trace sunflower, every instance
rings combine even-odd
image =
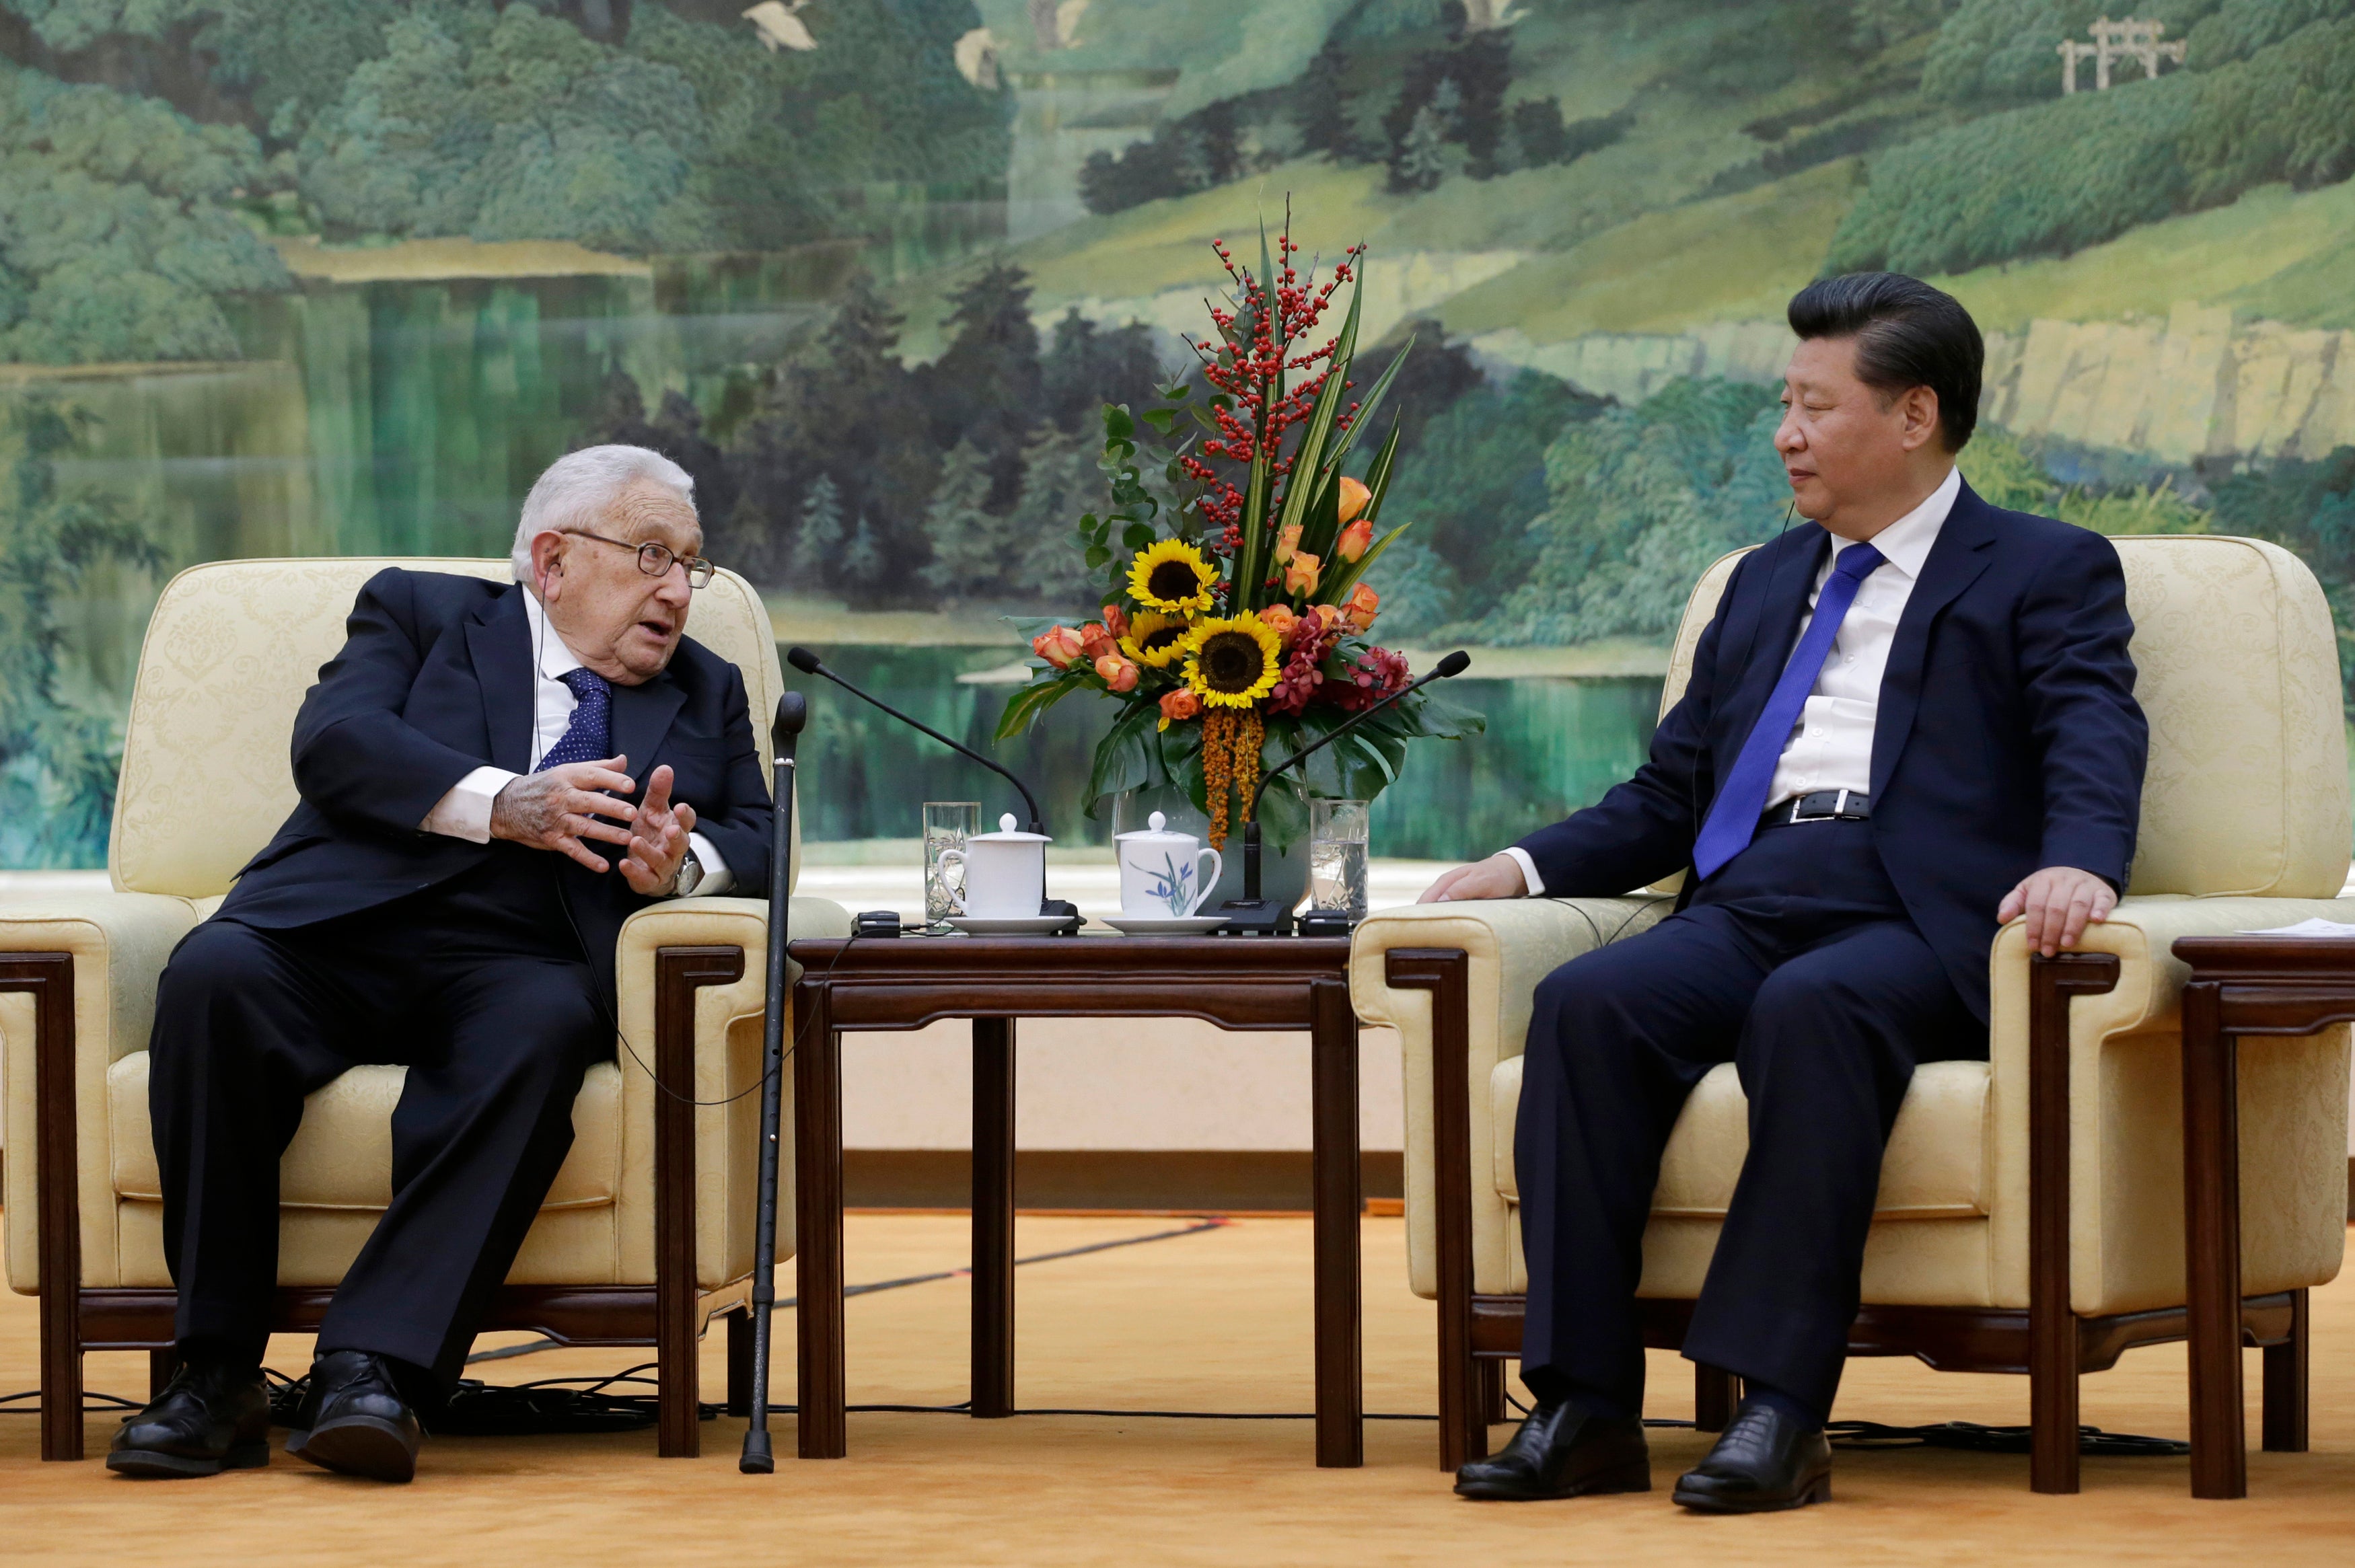
[[[1181,615],[1209,610],[1219,575],[1196,546],[1178,539],[1164,539],[1137,553],[1128,577],[1130,597],[1147,609]]]
[[[1184,641],[1186,684],[1212,707],[1247,708],[1274,687],[1282,668],[1282,640],[1254,613],[1247,611],[1235,617],[1198,620]]]
[[[1188,623],[1182,618],[1153,610],[1143,610],[1131,619],[1127,635],[1121,640],[1120,649],[1136,662],[1153,668],[1165,668],[1182,655]]]

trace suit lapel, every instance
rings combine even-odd
[[[517,584],[466,624],[466,641],[482,695],[485,724],[491,745],[491,763],[510,772],[523,772],[530,759],[536,677],[532,663],[528,621],[523,603],[524,588]]]
[[[1929,635],[1936,618],[1989,567],[1996,535],[1996,513],[1964,482],[1910,596],[1893,639],[1878,699],[1870,772],[1870,793],[1881,794],[1909,736],[1917,713]]]
[[[1829,534],[1811,524],[1806,526],[1814,540],[1786,539],[1783,554],[1769,563],[1763,587],[1755,597],[1744,641],[1746,650],[1729,700],[1723,705],[1715,747],[1718,775],[1721,778],[1742,748],[1786,664],[1829,543]]]
[[[613,752],[627,758],[626,767],[643,789],[655,752],[686,699],[685,693],[666,670],[647,682],[634,686],[614,685],[612,691],[611,745]]]

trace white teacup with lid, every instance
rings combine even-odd
[[[1002,814],[998,832],[969,835],[964,849],[944,850],[938,858],[943,866],[962,863],[964,870],[961,915],[982,919],[1035,918],[1040,916],[1044,896],[1044,846],[1050,841],[1047,835],[1018,831],[1014,814]]]
[[[1150,814],[1147,829],[1115,834],[1120,872],[1123,915],[1133,918],[1182,918],[1193,916],[1220,879],[1223,862],[1218,850],[1203,845],[1192,835],[1167,830],[1165,813],[1156,811]]]

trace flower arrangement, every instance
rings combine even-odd
[[[1376,535],[1400,440],[1396,421],[1358,476],[1343,471],[1406,356],[1403,350],[1359,399],[1350,376],[1359,320],[1362,244],[1351,248],[1321,283],[1300,266],[1287,220],[1272,254],[1263,232],[1257,271],[1238,264],[1221,241],[1212,246],[1231,286],[1224,308],[1210,306],[1216,338],[1192,341],[1207,395],[1179,379],[1139,417],[1122,405],[1104,408],[1104,461],[1114,505],[1080,520],[1077,542],[1091,569],[1106,571],[1100,618],[1077,627],[1045,623],[1032,639],[1032,677],[1007,705],[998,736],[1017,736],[1061,698],[1085,689],[1110,694],[1122,707],[1095,750],[1090,813],[1124,790],[1178,785],[1208,815],[1214,846],[1248,820],[1262,771],[1409,683],[1407,660],[1368,641],[1380,600],[1362,577],[1407,524]],[[1398,775],[1410,739],[1461,736],[1481,721],[1422,691],[1373,715],[1273,786],[1263,800],[1265,834],[1280,846],[1301,836],[1307,797],[1371,799]],[[1140,457],[1139,418],[1169,443],[1154,485]],[[1339,329],[1320,328],[1341,287],[1351,289]]]

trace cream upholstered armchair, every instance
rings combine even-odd
[[[2016,923],[1993,944],[1990,1059],[1926,1064],[1917,1071],[1888,1145],[1850,1354],[1913,1354],[1943,1370],[2029,1372],[2034,1428],[2030,1482],[2041,1491],[2077,1489],[2077,1375],[2110,1367],[2126,1347],[2185,1337],[2179,999],[2188,969],[2170,954],[2176,938],[2355,916],[2355,900],[2338,900],[2350,862],[2350,800],[2335,636],[2320,588],[2301,562],[2270,544],[2221,537],[2121,537],[2139,683],[2151,736],[2138,849],[2128,895],[2073,958],[2033,959]],[[1673,903],[1663,887],[1616,898],[1456,903],[1376,912],[1357,932],[1351,989],[1361,1017],[1397,1026],[1404,1041],[1407,1114],[1406,1204],[1412,1288],[1439,1300],[1443,1465],[1486,1453],[1488,1422],[1500,1416],[1503,1363],[1518,1355],[1525,1277],[1512,1152],[1523,1044],[1535,984],[1560,963],[1657,920]],[[2244,1043],[2241,1060],[2243,1338],[2268,1348],[2266,1446],[2304,1448],[2305,1290],[2336,1275],[2345,1241],[2348,1031]],[[1747,1150],[1746,1099],[1730,1064],[1704,1076],[1672,1129],[1656,1191],[1640,1286],[1652,1344],[1678,1346]],[[1674,646],[1663,705],[1676,701],[1735,556],[1714,564],[1694,590]],[[1704,1367],[1696,1375],[1700,1425],[1722,1426],[1733,1380]]]
[[[147,630],[130,714],[110,850],[111,893],[0,905],[0,1049],[6,1051],[5,1240],[9,1285],[40,1297],[44,1458],[80,1457],[83,1351],[150,1349],[156,1382],[168,1375],[175,1294],[164,1258],[160,1185],[147,1114],[147,1049],[159,973],[176,943],[217,907],[237,873],[294,805],[289,744],[295,712],[318,667],[341,647],[344,620],[362,582],[389,564],[504,579],[504,559],[341,559],[222,562],[185,571],[165,589]],[[590,1071],[574,1107],[575,1142],[493,1308],[492,1327],[538,1330],[569,1344],[655,1344],[660,1376],[659,1451],[691,1456],[698,1446],[697,1338],[711,1315],[729,1313],[731,1407],[749,1398],[745,1306],[753,1250],[761,1053],[765,900],[704,896],[651,906],[625,923],[618,954],[618,1021],[626,1046]],[[357,1066],[312,1096],[282,1167],[279,1330],[309,1330],[390,1198],[390,1116],[406,1075],[400,1066]],[[756,592],[724,571],[695,598],[689,633],[742,671],[765,768],[771,714],[783,687],[772,630]],[[794,901],[794,936],[845,935],[847,915],[825,900]],[[780,1257],[792,1255],[790,1192],[780,1202]]]

